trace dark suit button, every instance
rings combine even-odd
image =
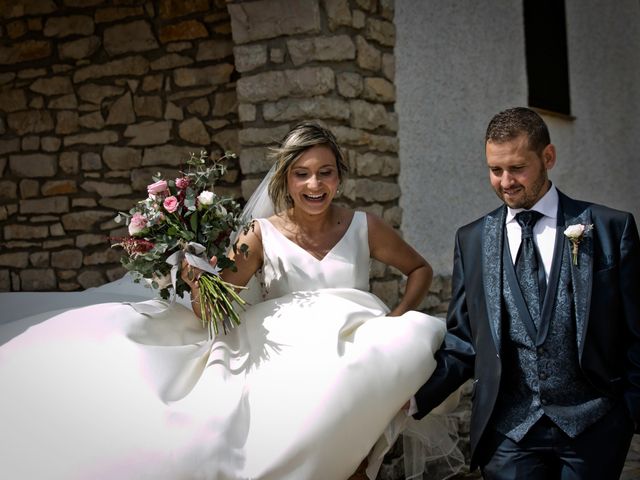
[[[549,401],[548,403],[548,400],[543,398],[542,400],[541,398],[541,400],[542,405],[546,405],[544,406],[548,405]]]
[[[541,372],[539,375],[539,377],[541,380],[545,380],[549,377],[548,376],[545,372]]]
[[[537,352],[539,356],[543,356],[545,352],[545,351],[543,347],[538,347],[537,350]]]

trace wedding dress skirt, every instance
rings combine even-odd
[[[117,300],[138,301],[147,293],[140,287],[124,280],[78,294],[0,294],[3,322],[0,333],[0,479],[209,479],[338,480],[348,478],[371,450],[369,475],[374,476],[386,447],[396,438],[406,416],[400,409],[435,369],[434,355],[446,331],[443,320],[412,311],[400,317],[386,317],[387,307],[366,289],[368,282],[368,253],[366,215],[357,213],[344,237],[324,259],[319,261],[281,235],[267,220],[260,220],[265,260],[261,281],[264,296],[242,313],[242,325],[212,340],[189,308],[179,302],[152,318],[137,312],[158,302],[148,300],[130,305]],[[47,311],[47,302],[57,310]]]

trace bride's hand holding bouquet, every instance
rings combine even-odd
[[[181,297],[192,290],[197,272],[198,295],[192,295],[192,302],[201,315],[203,325],[209,329],[210,335],[218,334],[220,324],[225,332],[227,327],[240,324],[236,306],[243,307],[245,303],[236,292],[238,287],[222,280],[219,274],[222,269],[235,269],[235,262],[226,255],[230,251],[246,253],[247,246],[232,244],[232,234],[243,227],[240,206],[233,198],[217,196],[214,186],[226,172],[225,160],[234,155],[229,153],[215,161],[209,160],[206,152],[202,151],[199,157],[192,154],[186,163],[186,168],[178,178],[165,180],[159,174],[153,178],[154,182],[147,187],[148,197],[138,202],[128,213],[120,212],[116,218],[116,222],[127,221],[129,236],[117,239],[113,246],[121,246],[126,251],[120,262],[132,275],[135,282],[145,281],[153,288],[158,289],[161,298],[174,302],[176,294]]]

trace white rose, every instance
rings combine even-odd
[[[571,225],[566,228],[564,232],[564,235],[571,239],[579,239],[583,235],[585,230],[585,226],[581,224],[577,224],[575,225]]]
[[[206,206],[213,204],[214,198],[215,197],[214,193],[210,191],[204,190],[198,195],[197,200],[199,205]]]

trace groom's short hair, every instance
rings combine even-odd
[[[550,144],[550,137],[547,125],[541,117],[534,111],[525,107],[515,107],[503,111],[495,115],[490,121],[485,134],[485,142],[502,143],[506,142],[518,137],[523,134],[527,136],[529,149],[540,155],[546,146]]]

